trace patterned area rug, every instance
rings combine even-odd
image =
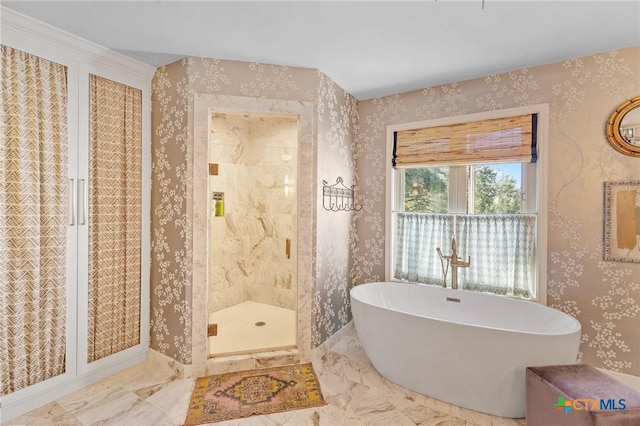
[[[184,426],[189,426],[241,418],[255,415],[268,414],[306,408],[321,406],[326,404],[322,395],[318,380],[311,363],[245,371],[216,375],[197,379],[195,385]]]

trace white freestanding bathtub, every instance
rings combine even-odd
[[[423,394],[455,405],[498,416],[514,418],[525,417],[525,367],[530,366],[572,364],[576,362],[581,332],[580,323],[572,317],[557,310],[532,302],[487,294],[416,284],[380,282],[356,286],[350,292],[354,323],[360,342],[373,365],[382,376],[400,385]]]

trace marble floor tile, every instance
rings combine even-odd
[[[524,419],[509,419],[492,416],[455,406],[411,391],[385,379],[376,372],[360,345],[353,326],[349,327],[331,347],[322,347],[312,352],[312,360],[327,405],[319,407],[252,417],[215,423],[222,426],[355,426],[361,425],[428,426],[524,426]],[[172,369],[147,362],[142,363],[44,406],[11,421],[7,425],[62,425],[157,426],[180,425],[184,423],[195,379],[179,379]]]
[[[97,401],[73,413],[81,422],[84,425],[96,426],[105,424],[111,419],[117,419],[127,415],[130,412],[135,410],[136,406],[143,401],[132,393],[122,389],[118,396],[105,401]]]
[[[124,425],[143,425],[166,426],[172,426],[181,423],[184,419],[184,416],[180,422],[180,423],[177,423],[156,407],[141,400],[139,403],[134,404],[131,408],[107,419],[99,424],[104,426],[111,425],[115,426]]]
[[[74,414],[88,410],[95,406],[101,406],[112,401],[118,400],[128,394],[135,396],[125,389],[119,386],[109,378],[108,378],[58,399],[57,402],[66,410]]]
[[[218,426],[276,426],[285,425],[294,414],[293,410],[288,412],[280,413],[276,413],[268,415],[258,416],[253,416],[245,418],[215,423]]]
[[[61,406],[58,402],[54,401],[13,420],[2,424],[5,425],[17,426],[21,425],[44,426],[78,426],[82,424],[74,415]]]
[[[162,411],[172,423],[176,425],[181,424],[185,420],[191,396],[195,383],[195,379],[179,379],[169,383],[160,390],[147,398],[146,402],[152,405]]]
[[[161,388],[166,384],[178,379],[179,378],[173,370],[166,365],[156,363],[147,362],[133,366],[110,377],[112,382],[128,390],[133,391],[144,399],[143,395],[150,395],[158,391],[158,385]]]

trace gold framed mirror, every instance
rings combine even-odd
[[[607,122],[606,129],[606,133],[608,140],[612,147],[623,154],[635,157],[640,157],[640,95],[620,105],[610,116]]]

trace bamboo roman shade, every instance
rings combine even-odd
[[[536,140],[537,114],[522,115],[417,129],[399,131],[394,133],[393,167],[401,168],[448,164],[482,164],[512,162],[537,162]]]

